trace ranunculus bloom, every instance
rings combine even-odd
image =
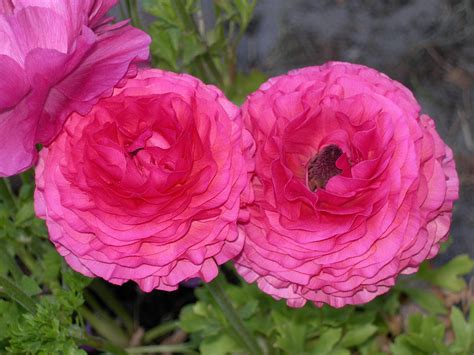
[[[125,22],[110,24],[111,18],[106,17],[106,12],[115,4],[117,0],[0,0],[0,177],[16,174],[29,168],[37,159],[36,144],[48,145],[58,133],[69,114],[74,111],[84,114],[104,95],[110,95],[114,87],[125,77],[137,74],[135,64],[148,59],[150,38],[147,34],[130,26]]]
[[[38,216],[46,220],[51,240],[72,268],[88,276],[98,276],[118,285],[133,279],[145,292],[154,289],[174,290],[181,281],[197,277],[209,282],[218,274],[217,266],[236,256],[243,246],[243,235],[237,228],[242,191],[247,193],[248,171],[253,168],[251,158],[253,141],[248,132],[242,132],[241,116],[237,107],[227,100],[217,88],[205,85],[196,78],[155,70],[139,72],[136,79],[129,80],[124,88],[115,90],[114,96],[102,99],[85,118],[73,113],[67,121],[62,131],[51,145],[41,151],[36,176],[35,208]]]
[[[448,232],[453,204],[458,195],[458,180],[451,150],[443,142],[435,130],[433,121],[426,115],[420,115],[420,108],[410,91],[399,83],[370,68],[346,63],[329,63],[322,66],[304,68],[270,80],[248,98],[243,107],[243,119],[256,141],[256,173],[253,179],[255,202],[249,206],[250,222],[245,226],[246,240],[243,251],[236,262],[238,272],[249,282],[256,282],[263,291],[278,299],[285,298],[289,306],[300,307],[310,300],[319,306],[325,303],[338,308],[348,304],[362,304],[387,291],[395,283],[396,275],[414,273],[422,261],[435,255]]]

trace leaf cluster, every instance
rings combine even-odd
[[[263,293],[253,284],[226,285],[226,291],[248,329],[257,340],[266,354],[323,354],[342,355],[357,354],[366,355],[389,354],[401,355],[448,354],[474,354],[474,309],[473,298],[462,276],[472,271],[474,264],[466,255],[460,255],[440,268],[434,269],[425,262],[419,275],[407,277],[387,294],[362,307],[351,306],[337,309],[326,306],[319,308],[310,303],[299,309],[288,308],[284,301],[276,301]],[[206,289],[199,289],[195,292],[199,301],[182,309],[180,320],[181,327],[189,333],[194,343],[200,344],[199,351],[203,354],[234,354],[245,353],[245,348],[234,336],[227,320]]]
[[[44,223],[35,217],[33,206],[33,177],[30,171],[21,176],[22,182],[17,192],[13,187],[10,180],[0,179],[0,242],[2,246],[0,250],[0,353],[25,354],[85,354],[79,349],[84,333],[82,321],[76,312],[83,303],[82,291],[90,281],[70,270],[48,240]]]
[[[259,72],[255,72],[248,75],[239,74],[237,68],[237,47],[251,21],[253,12],[256,4],[256,0],[214,0],[209,8],[205,8],[199,0],[150,0],[144,2],[144,9],[156,19],[147,28],[153,40],[151,49],[154,66],[172,71],[189,73],[200,78],[205,82],[218,85],[226,93],[229,98],[238,103],[242,102],[245,95],[255,89],[259,84],[265,80],[265,76]]]

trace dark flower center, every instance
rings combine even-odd
[[[337,145],[332,144],[325,147],[310,160],[307,170],[308,186],[312,192],[319,188],[324,188],[331,177],[341,174],[342,170],[336,167],[336,162],[343,152]]]

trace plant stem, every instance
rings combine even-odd
[[[81,307],[78,311],[80,315],[84,317],[97,332],[99,334],[105,338],[112,343],[118,346],[126,346],[128,342],[127,336],[122,329],[112,322],[106,321],[102,318],[97,316],[92,312],[85,307]]]
[[[90,286],[93,291],[123,322],[129,334],[133,333],[135,327],[134,322],[132,318],[123,306],[117,299],[113,293],[100,281],[95,281]]]
[[[36,304],[34,300],[30,297],[20,288],[8,279],[0,275],[0,291],[6,295],[11,299],[16,302],[23,307],[23,308],[31,313],[35,313],[36,309]]]
[[[9,182],[7,178],[0,178],[0,200],[3,200],[6,205],[11,208],[15,208],[16,206],[16,200],[11,189]]]
[[[169,333],[177,328],[178,328],[179,322],[177,321],[170,321],[159,325],[151,329],[146,332],[143,338],[143,342],[145,343],[149,343],[153,341],[155,339],[168,333]]]
[[[84,338],[75,338],[76,344],[81,345],[86,345],[92,347],[97,350],[103,350],[113,354],[120,355],[127,355],[127,352],[120,347],[119,347],[104,340],[100,338],[91,336],[87,336]]]
[[[262,354],[261,350],[256,341],[248,331],[239,315],[227,296],[222,285],[222,278],[218,277],[213,282],[205,284],[205,285],[223,312],[227,320],[237,336],[245,346],[250,354],[254,355],[258,355]]]
[[[136,27],[143,29],[139,13],[138,5],[138,1],[136,0],[131,0],[131,16],[133,25]]]
[[[5,261],[6,264],[14,280],[20,280],[23,275],[22,271],[15,260],[14,257],[10,256],[10,255],[7,250],[0,248],[0,258]]]

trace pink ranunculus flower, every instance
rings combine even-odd
[[[37,160],[36,144],[48,145],[60,130],[66,118],[75,111],[85,115],[99,98],[112,93],[113,88],[125,78],[136,74],[136,65],[148,59],[150,38],[147,34],[130,26],[125,22],[111,24],[112,19],[106,16],[107,11],[118,1],[111,0],[0,0],[0,177],[16,174],[29,168]]]
[[[204,84],[194,77],[155,70],[141,71],[135,79],[130,79],[124,87],[115,90],[114,96],[100,100],[84,118],[75,113],[67,120],[62,131],[50,146],[42,149],[36,173],[35,208],[38,216],[46,220],[51,240],[73,269],[88,276],[98,276],[118,285],[133,279],[144,291],[176,289],[181,281],[199,277],[208,282],[218,274],[217,266],[236,256],[243,247],[243,234],[237,226],[240,211],[241,195],[247,188],[249,171],[253,168],[251,156],[254,142],[249,133],[244,131],[239,110],[217,88]]]
[[[443,143],[436,131],[432,119],[420,112],[420,107],[410,91],[401,84],[374,70],[360,65],[334,62],[320,66],[304,68],[269,80],[248,98],[242,109],[245,124],[254,136],[256,143],[256,172],[253,178],[255,202],[248,207],[250,222],[245,225],[246,239],[243,251],[236,261],[237,271],[249,282],[256,282],[263,291],[278,299],[286,299],[289,306],[301,308],[307,301],[339,307],[349,304],[362,304],[389,290],[398,275],[414,273],[422,261],[435,256],[448,233],[454,200],[458,198],[458,179],[451,149]]]

